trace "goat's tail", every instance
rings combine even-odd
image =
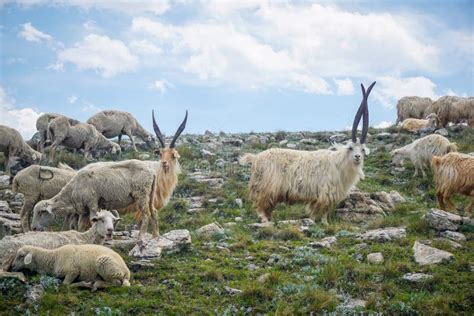
[[[239,163],[242,165],[245,165],[250,164],[254,162],[256,158],[256,156],[257,155],[248,153],[239,159]]]
[[[458,151],[458,147],[456,143],[454,142],[449,144],[447,149],[447,153],[453,152],[457,152]]]

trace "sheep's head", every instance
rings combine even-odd
[[[17,271],[26,268],[28,268],[31,264],[33,260],[33,254],[30,246],[22,246],[17,252],[12,264],[11,263],[11,268],[13,271]]]
[[[392,166],[401,167],[403,166],[404,158],[404,157],[400,151],[396,149],[394,150],[392,150],[390,154],[392,155],[392,159],[391,164]]]
[[[432,113],[425,118],[428,120],[428,126],[432,128],[436,128],[440,125],[440,121],[437,115],[438,114]]]
[[[365,144],[367,139],[369,119],[368,102],[368,97],[370,93],[376,82],[373,82],[366,91],[366,89],[362,83],[361,86],[363,97],[362,101],[356,114],[354,119],[352,131],[352,135],[351,140],[347,146],[347,152],[354,164],[358,165],[363,163],[365,155],[369,155],[370,151]],[[357,129],[361,119],[362,119],[363,123],[361,135],[360,140],[357,139]]]
[[[165,144],[165,140],[155,120],[154,116],[154,112],[152,112],[153,125],[156,136],[161,146],[159,153],[160,157],[161,165],[164,171],[167,172],[171,170],[174,170],[178,163],[180,156],[178,152],[175,148],[175,144],[177,139],[184,130],[186,125],[188,114],[187,110],[185,117],[183,121],[176,132],[168,148]]]
[[[121,153],[121,149],[120,145],[116,144],[118,143],[111,142],[110,151],[112,155],[119,155]]]
[[[33,215],[32,222],[31,226],[33,231],[44,231],[53,224],[55,216],[52,211],[51,204],[49,200],[45,200],[38,202],[35,206],[33,210]]]
[[[115,225],[117,222],[121,220],[117,211],[115,210],[110,211],[106,210],[102,210],[96,214],[91,220],[96,229],[96,233],[100,236],[107,240],[112,239]]]

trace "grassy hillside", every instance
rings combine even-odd
[[[186,136],[187,141],[179,147],[183,172],[173,198],[167,207],[160,212],[160,231],[163,233],[173,229],[190,229],[193,239],[191,248],[174,254],[165,254],[151,267],[132,272],[131,288],[115,288],[94,292],[59,285],[54,278],[31,274],[26,275],[30,284],[41,282],[45,287],[45,294],[38,303],[28,304],[23,299],[28,286],[15,281],[1,281],[0,314],[46,314],[57,315],[73,312],[86,315],[165,314],[217,314],[221,315],[272,314],[282,315],[333,312],[340,314],[356,311],[381,312],[388,314],[430,314],[472,315],[474,298],[474,226],[464,226],[460,229],[467,237],[461,249],[454,249],[447,241],[433,240],[433,246],[453,253],[455,259],[447,263],[421,267],[414,261],[412,248],[415,240],[435,239],[435,235],[420,218],[431,208],[437,206],[431,173],[427,179],[412,178],[413,168],[408,162],[404,171],[395,175],[390,167],[390,149],[410,142],[415,138],[408,134],[400,134],[390,140],[379,140],[374,136],[383,131],[371,130],[373,137],[369,145],[372,151],[365,164],[366,179],[358,184],[359,189],[368,192],[397,190],[406,198],[407,202],[398,206],[385,218],[361,225],[342,222],[333,216],[330,227],[312,226],[305,235],[292,225],[260,229],[250,228],[248,224],[257,222],[258,218],[248,198],[247,186],[249,171],[236,165],[236,158],[244,152],[257,152],[275,146],[283,139],[297,144],[300,139],[315,139],[314,144],[297,146],[303,149],[327,148],[331,145],[325,140],[325,133],[274,133],[266,143],[244,143],[241,147],[225,143],[209,156],[200,150],[205,148],[206,136]],[[368,229],[389,226],[406,226],[408,238],[393,242],[365,242],[365,246],[353,236]],[[474,129],[465,129],[457,132],[450,131],[450,140],[457,142],[461,152],[474,152]],[[231,226],[226,226],[225,233],[206,238],[198,237],[194,230],[213,221],[222,224],[235,221],[236,216],[244,219]],[[275,220],[305,218],[307,214],[303,205],[290,206],[281,204],[274,213]],[[188,174],[197,170],[223,178],[223,187],[210,189],[207,185],[192,179]],[[432,279],[418,283],[411,283],[402,279],[402,275],[409,272],[421,272],[433,275]],[[203,210],[191,214],[187,212],[189,206],[186,197],[204,196]],[[312,248],[309,243],[327,236],[337,236],[337,243],[330,248]],[[366,254],[380,251],[385,259],[383,264],[367,263]],[[66,154],[60,158],[79,168],[85,163],[81,158]],[[344,304],[351,299],[366,300],[366,307],[352,310]],[[133,215],[128,213],[118,229],[124,229],[133,223]],[[467,205],[467,198],[456,197],[456,205]],[[242,209],[235,203],[236,197],[244,200]],[[139,156],[133,153],[125,153],[121,159]],[[133,261],[126,253],[122,253],[127,262]],[[229,288],[241,290],[234,293]]]

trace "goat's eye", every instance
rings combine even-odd
[[[351,147],[349,147],[349,150],[352,151],[354,149]]]

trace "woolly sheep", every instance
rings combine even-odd
[[[328,225],[327,217],[332,207],[348,196],[349,190],[355,186],[359,180],[364,178],[363,168],[364,156],[370,152],[365,145],[368,129],[368,109],[367,100],[375,82],[370,85],[366,93],[365,87],[361,84],[363,99],[354,120],[352,131],[352,140],[346,146],[338,145],[335,151],[327,150],[305,151],[286,149],[269,149],[255,155],[247,154],[240,159],[241,164],[252,164],[251,178],[249,184],[250,196],[263,222],[271,221],[271,212],[278,202],[297,203],[305,203],[310,209],[312,218],[320,216],[322,224]],[[361,139],[357,142],[356,133],[361,117],[363,117],[363,125]]]
[[[449,153],[441,157],[434,156],[432,160],[432,165],[436,187],[436,194],[441,209],[456,212],[456,207],[452,201],[451,198],[454,194],[459,193],[470,197],[470,202],[466,209],[467,216],[471,217],[474,206],[474,157],[466,154],[456,153]]]
[[[397,104],[397,118],[396,125],[401,122],[409,118],[421,119],[422,118],[433,112],[426,113],[426,109],[434,102],[429,98],[425,98],[414,96],[407,96],[409,97],[404,97],[399,100]]]
[[[446,127],[450,123],[459,123],[463,121],[467,121],[470,127],[474,127],[474,97],[464,98],[456,96],[443,96],[434,102],[431,107],[431,111],[437,114],[439,118],[441,127]]]
[[[419,119],[409,118],[403,121],[401,124],[402,129],[412,132],[425,131],[434,131],[439,125],[439,121],[438,117],[435,113],[431,113],[425,118],[427,119]]]
[[[100,133],[96,129],[93,125],[85,123],[81,123],[71,126],[66,117],[58,117],[51,121],[48,126],[48,137],[52,142],[50,156],[50,161],[54,160],[55,152],[57,145],[63,145],[68,148],[79,149],[84,149],[84,155],[86,159],[90,159],[91,151],[96,152],[99,150],[107,150],[114,154],[120,153],[121,149],[119,145],[106,138]]]
[[[69,244],[102,244],[107,240],[112,239],[115,224],[120,220],[119,214],[115,211],[100,210],[92,220],[93,224],[91,228],[84,232],[79,232],[74,230],[59,232],[42,232],[36,231],[4,237],[0,242],[0,264],[5,267],[9,265],[9,261],[19,248],[26,245],[35,246],[50,249],[57,248]]]
[[[31,271],[46,273],[57,277],[64,278],[63,284],[67,285],[71,284],[75,286],[89,287],[94,291],[100,288],[106,288],[112,286],[130,286],[130,272],[124,261],[120,255],[114,251],[106,247],[99,245],[66,245],[59,248],[51,250],[32,246],[23,246],[18,250],[12,266],[13,270],[27,269]],[[73,283],[76,279],[80,282]]]
[[[20,214],[23,231],[26,232],[30,230],[30,218],[32,209],[38,201],[45,199],[49,199],[55,196],[69,181],[77,172],[65,164],[60,164],[58,168],[33,165],[20,171],[13,179],[12,190],[15,193],[21,193],[25,196],[25,201]]]
[[[457,147],[455,143],[451,143],[448,139],[440,135],[432,134],[417,140],[403,147],[396,149],[391,152],[392,157],[392,165],[397,166],[403,166],[403,161],[406,157],[411,160],[415,167],[414,177],[418,175],[420,170],[424,179],[426,176],[424,167],[430,168],[431,162],[433,156],[441,156],[451,152],[457,151]]]
[[[130,139],[132,143],[132,147],[134,151],[137,151],[133,136],[137,136],[147,143],[147,145],[153,148],[155,144],[153,136],[141,126],[135,118],[130,113],[116,110],[108,110],[97,113],[87,120],[88,123],[96,127],[98,131],[108,138],[113,138],[118,136],[118,144],[121,144],[122,135],[127,135]]]
[[[7,173],[10,173],[11,164],[9,160],[14,158],[12,157],[17,157],[26,160],[29,164],[34,164],[38,163],[41,159],[41,154],[33,149],[24,141],[22,137],[18,131],[12,128],[0,124],[0,152],[3,152],[5,156],[5,169]]]
[[[44,154],[44,147],[47,140],[48,140],[47,135],[47,131],[48,125],[50,121],[58,117],[64,117],[63,115],[55,113],[46,113],[39,116],[36,122],[36,126],[37,130],[39,133],[39,142],[38,146],[39,146],[38,150],[43,154]],[[69,118],[67,118],[68,121],[70,125],[75,125],[79,123],[79,121]]]

